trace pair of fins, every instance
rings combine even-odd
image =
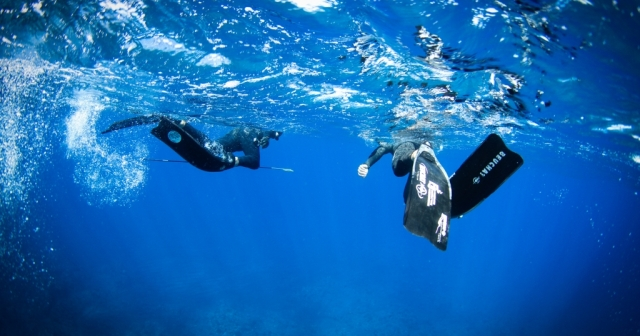
[[[406,202],[404,217],[404,225],[407,230],[416,235],[426,238],[440,250],[446,250],[449,236],[449,226],[451,218],[458,218],[474,208],[494,192],[516,171],[521,167],[524,161],[520,155],[508,149],[502,139],[496,134],[490,134],[483,142],[448,180],[446,173],[435,157],[432,150],[426,145],[421,146],[414,161],[412,172],[405,188]]]

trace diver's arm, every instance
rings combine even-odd
[[[241,166],[252,169],[258,169],[260,165],[260,151],[258,146],[253,142],[253,138],[249,137],[245,137],[241,140],[242,150],[245,156],[236,156],[234,160],[235,160],[236,166]]]
[[[374,150],[365,163],[361,164],[358,168],[358,175],[362,177],[366,177],[368,173],[368,169],[374,164],[383,156],[388,153],[393,152],[393,146],[389,144],[383,144]]]
[[[370,167],[380,160],[381,157],[389,153],[393,153],[393,145],[389,144],[383,144],[378,147],[373,151],[364,164],[368,167]]]

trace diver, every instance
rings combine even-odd
[[[392,169],[395,176],[400,177],[404,176],[410,173],[413,167],[413,163],[419,153],[428,160],[435,169],[430,169],[430,173],[439,175],[438,180],[448,180],[446,172],[443,167],[439,163],[429,142],[422,143],[411,141],[405,141],[392,144],[383,142],[374,150],[365,162],[358,167],[358,175],[364,178],[367,176],[370,167],[380,160],[385,154],[393,154],[392,161]],[[405,187],[404,198],[406,204],[407,190]]]
[[[152,129],[151,133],[166,144],[189,163],[202,170],[210,172],[217,172],[240,166],[252,169],[260,169],[260,148],[264,149],[268,147],[271,139],[279,140],[283,132],[279,131],[266,131],[253,127],[239,127],[232,130],[221,138],[213,140],[184,120],[173,119],[167,116],[148,115],[135,117],[117,122],[101,133],[103,134],[132,126],[158,123],[156,127]],[[243,151],[244,156],[237,156],[233,153]]]
[[[401,177],[407,175],[410,170],[418,150],[420,143],[409,141],[399,143],[391,144],[383,142],[373,151],[366,161],[358,167],[358,175],[364,178],[367,176],[369,168],[381,159],[384,155],[393,153],[392,164],[392,170],[397,177]]]
[[[392,168],[395,175],[399,177],[409,174],[403,193],[405,208],[403,224],[409,232],[427,239],[439,249],[446,250],[448,241],[450,219],[461,217],[488,197],[518,169],[523,163],[522,157],[507,148],[502,139],[496,134],[490,134],[483,142],[450,178],[437,159],[429,142],[423,143],[408,141],[392,144],[382,143],[374,150],[365,162],[358,167],[358,176],[366,177],[370,168],[384,155],[393,153]]]

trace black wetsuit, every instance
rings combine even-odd
[[[238,157],[239,163],[238,165],[252,169],[258,169],[260,165],[260,152],[258,142],[264,135],[262,131],[258,129],[249,127],[245,127],[241,128],[237,128],[228,133],[217,141],[223,146],[224,150],[230,154],[234,152],[243,151],[244,155]]]
[[[234,129],[222,137],[216,140],[211,140],[202,132],[185,121],[161,115],[145,115],[131,118],[113,123],[109,128],[102,132],[102,134],[134,126],[159,123],[151,132],[155,136],[166,144],[180,155],[188,162],[200,169],[211,172],[224,170],[235,167],[237,158],[237,165],[257,170],[260,166],[260,146],[265,149],[269,144],[269,139],[278,140],[282,131],[264,131],[260,129],[251,127],[241,127]],[[190,145],[188,141],[182,143],[179,134],[172,135],[179,130],[186,133],[198,143],[196,148]],[[244,156],[235,156],[233,152],[244,151]],[[173,135],[178,137],[172,139]]]
[[[413,162],[411,155],[415,150],[419,149],[420,144],[415,142],[408,141],[394,144],[383,144],[374,150],[365,163],[369,168],[373,165],[383,156],[390,153],[393,153],[392,164],[392,168],[395,175],[399,177],[407,175],[411,171]]]
[[[181,127],[196,139],[202,146],[206,148],[215,156],[219,157],[221,156],[225,158],[226,165],[226,169],[234,167],[236,157],[233,152],[243,151],[244,156],[237,156],[238,160],[238,166],[241,166],[252,169],[258,169],[260,165],[260,151],[258,142],[265,135],[260,129],[249,127],[242,127],[234,129],[222,137],[216,140],[212,140],[199,130],[188,124]],[[219,153],[214,150],[218,147],[218,144],[221,145],[225,153]]]

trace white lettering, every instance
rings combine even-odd
[[[424,184],[420,183],[421,184],[417,184],[416,187],[417,194],[421,200],[427,193],[427,189],[426,189]]]
[[[447,235],[448,231],[447,216],[443,213],[442,212],[441,216],[438,221],[438,226],[435,233],[438,235],[437,240],[437,242],[441,242],[443,237]]]
[[[429,181],[427,186],[428,192],[427,206],[432,206],[436,204],[436,200],[437,194],[442,194],[442,192],[437,184],[432,182],[433,181]]]
[[[505,151],[500,151],[485,167],[479,174],[480,176],[484,177],[499,163],[502,158],[506,157],[506,153],[503,152]],[[474,183],[475,185],[475,181],[474,179]]]
[[[425,165],[422,163],[420,163],[419,168],[419,182],[423,184],[427,183],[426,182],[427,169]]]

